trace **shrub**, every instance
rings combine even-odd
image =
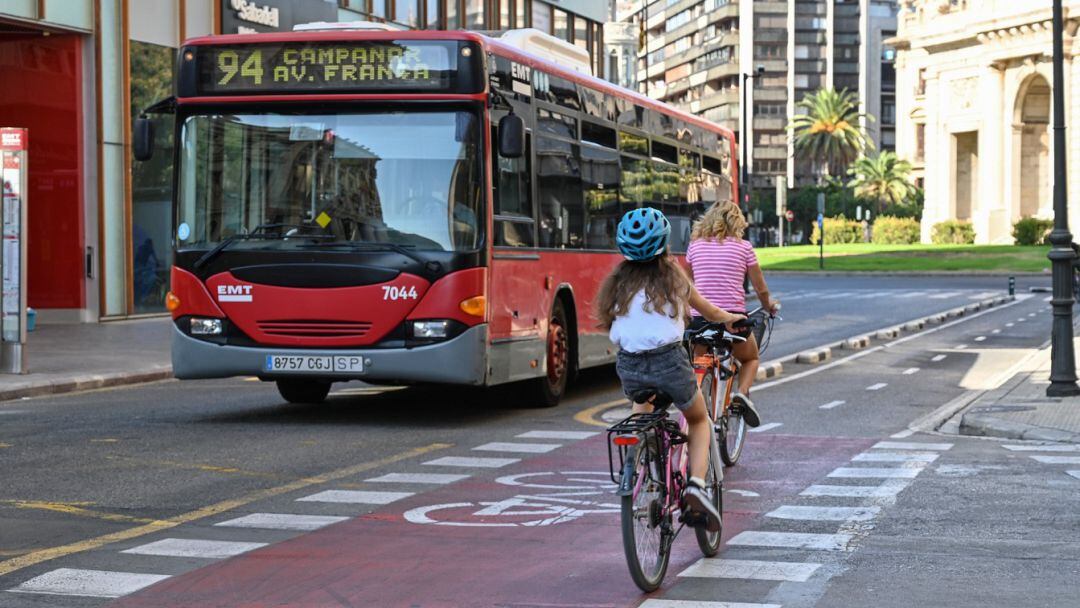
[[[974,244],[975,234],[971,221],[949,220],[933,225],[931,239],[933,244]]]
[[[1025,217],[1014,224],[1012,234],[1017,245],[1038,245],[1047,243],[1047,238],[1053,226],[1053,220]]]
[[[920,223],[912,218],[904,218],[888,216],[882,216],[874,220],[872,232],[872,242],[876,244],[913,244],[920,242],[921,232]]]
[[[825,244],[835,244],[860,243],[864,241],[864,232],[861,222],[846,219],[843,214],[836,217],[826,217],[824,220]],[[816,245],[821,241],[816,221],[813,226],[813,232],[811,236],[811,242]]]

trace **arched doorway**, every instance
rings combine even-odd
[[[1051,89],[1046,79],[1040,75],[1034,75],[1019,94],[1016,107],[1016,124],[1021,132],[1019,163],[1020,185],[1018,207],[1019,217],[1028,217],[1038,214],[1040,207],[1049,206],[1051,190],[1050,173],[1050,134],[1049,130]]]

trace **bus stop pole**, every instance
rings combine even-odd
[[[27,372],[24,356],[27,328],[27,275],[26,270],[27,248],[26,237],[27,215],[27,171],[28,130],[24,129],[2,128],[0,132],[0,147],[3,196],[0,205],[0,283],[0,373],[22,374]]]

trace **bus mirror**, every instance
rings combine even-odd
[[[133,150],[135,159],[141,162],[149,161],[153,155],[155,133],[153,121],[147,118],[139,117],[135,122],[134,129]]]
[[[524,155],[524,151],[525,128],[523,119],[519,116],[514,114],[510,114],[500,119],[498,127],[499,138],[498,145],[499,155],[505,158],[520,158]]]

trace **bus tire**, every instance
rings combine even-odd
[[[571,343],[572,337],[565,306],[561,298],[557,298],[553,301],[546,342],[545,356],[546,358],[545,375],[533,381],[535,386],[532,392],[534,405],[541,407],[555,407],[564,395],[572,368],[570,359],[572,351]]]
[[[289,379],[291,380],[277,380],[276,384],[281,397],[291,404],[316,404],[324,402],[330,389],[332,383],[315,380]]]

